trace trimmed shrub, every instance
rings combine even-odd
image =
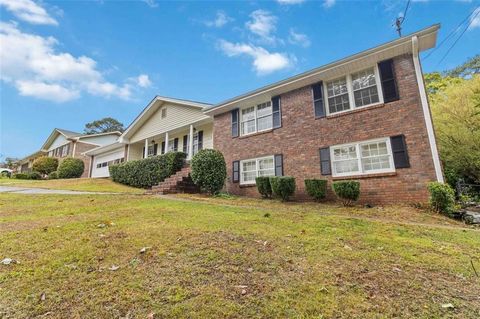
[[[296,188],[295,179],[294,177],[286,176],[276,176],[274,177],[270,177],[270,182],[273,195],[282,199],[282,201],[287,201],[294,193]]]
[[[31,171],[31,172],[22,173],[18,173],[14,175],[14,178],[17,179],[34,180],[40,180],[42,177],[40,173],[35,171]]]
[[[47,178],[50,180],[54,179],[58,179],[58,175],[57,171],[54,171],[50,173]]]
[[[223,188],[227,174],[225,161],[222,153],[217,150],[209,149],[203,149],[193,156],[191,163],[191,177],[194,183],[203,190],[209,192],[210,194],[214,194],[218,192]]]
[[[32,169],[42,174],[47,175],[54,171],[56,171],[58,167],[59,163],[57,158],[43,156],[38,158],[33,162],[33,164]]]
[[[183,166],[186,154],[181,152],[168,152],[168,153],[139,160],[134,160],[114,165],[109,166],[110,177],[115,182],[138,188],[149,188],[160,183],[181,169]]]
[[[66,159],[62,160],[58,167],[57,174],[59,179],[60,178],[66,178],[64,179],[73,178],[79,178],[83,174],[84,168],[84,163],[81,159],[75,158],[64,158]]]
[[[312,197],[317,201],[319,201],[325,198],[326,197],[327,187],[327,180],[321,179],[306,179],[305,182],[305,186],[307,194]]]
[[[270,177],[266,177],[265,176],[261,177],[256,177],[256,186],[258,191],[262,196],[264,198],[271,198],[272,194],[272,188],[270,182]]]
[[[333,183],[333,189],[335,193],[341,200],[344,206],[351,206],[354,202],[358,200],[360,193],[360,183],[356,181],[338,181]]]
[[[455,194],[453,190],[450,185],[438,182],[432,182],[428,184],[428,189],[430,196],[430,204],[435,211],[449,215],[454,210],[455,200]]]

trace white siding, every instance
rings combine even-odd
[[[118,149],[104,154],[96,155],[94,156],[93,163],[91,178],[109,177],[109,166],[97,168],[97,164],[99,163],[111,161],[117,159],[124,157],[124,148],[122,147]]]
[[[87,143],[90,143],[102,146],[114,143],[118,138],[118,136],[113,134],[111,135],[92,136],[90,137],[86,136],[81,138],[80,141]]]
[[[173,104],[166,103],[153,114],[137,131],[130,139],[131,144],[145,139],[146,138],[161,134],[175,129],[180,128],[201,120],[210,118],[208,116],[204,115],[201,109]],[[167,107],[167,113],[165,118],[161,118],[161,109]]]
[[[70,142],[63,136],[64,135],[59,134],[58,135],[51,144],[47,151],[49,151],[54,149],[58,147],[66,144]]]

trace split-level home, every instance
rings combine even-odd
[[[295,177],[297,187],[296,198],[306,197],[303,180],[314,178],[327,179],[329,184],[342,180],[358,180],[361,185],[361,201],[379,203],[408,202],[424,202],[427,198],[427,183],[431,181],[444,181],[420,64],[419,52],[435,47],[439,24],[348,57],[233,98],[206,109],[204,113],[213,117],[214,148],[222,152],[225,157],[229,174],[226,184],[227,191],[235,194],[258,196],[254,180],[258,176],[286,175]]]
[[[31,155],[30,155],[19,161],[20,171],[23,172],[31,170],[34,160],[41,156],[46,156],[58,158],[60,160],[67,157],[80,158],[84,163],[84,170],[82,177],[89,177],[90,162],[91,158],[83,154],[85,152],[91,149],[94,149],[104,145],[109,145],[115,142],[121,134],[120,132],[113,132],[93,134],[83,134],[63,129],[55,128],[44,143],[40,150]]]
[[[180,151],[187,154],[187,160],[203,148],[213,148],[213,121],[211,117],[204,114],[204,109],[211,106],[211,104],[157,96],[148,104],[140,114],[128,127],[115,143],[87,151],[83,155],[93,157],[90,177],[109,177],[109,165],[125,161],[140,159],[162,154],[171,151]]]

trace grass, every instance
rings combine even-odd
[[[67,179],[45,180],[24,180],[18,179],[0,178],[0,186],[12,186],[19,187],[38,188],[55,189],[81,191],[98,192],[120,193],[141,194],[146,190],[126,186],[121,184],[115,183],[108,179],[95,179],[89,178]]]
[[[149,316],[155,318],[386,318],[477,318],[480,314],[480,280],[474,273],[471,262],[480,270],[480,232],[443,217],[407,207],[393,207],[381,209],[345,208],[333,205],[288,203],[237,198],[211,198],[190,195],[178,196],[171,199],[149,196],[115,195],[38,195],[0,194],[0,258],[9,257],[18,260],[18,264],[0,265],[0,318],[40,317],[48,313],[48,318],[145,318]],[[453,304],[453,309],[441,307],[449,303]],[[140,253],[141,247],[148,247],[145,253]],[[112,265],[119,266],[118,270],[110,270]]]

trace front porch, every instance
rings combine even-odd
[[[187,154],[187,160],[189,160],[200,150],[205,148],[209,149],[213,148],[213,123],[210,121],[202,121],[188,125],[187,125],[158,134],[153,135],[142,139],[134,141],[128,144],[126,158],[127,161],[140,159],[163,154],[173,151],[183,152]]]

